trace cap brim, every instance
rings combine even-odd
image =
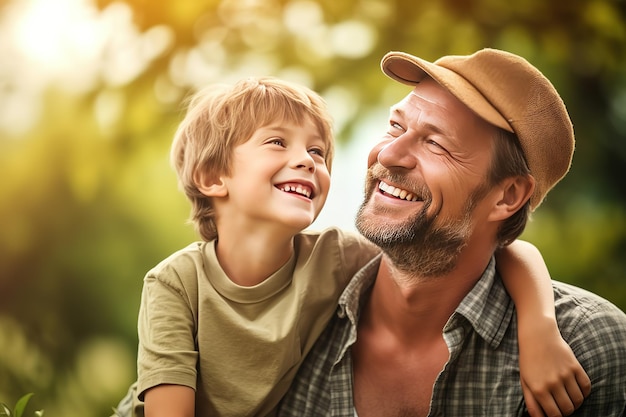
[[[503,115],[467,80],[455,72],[436,63],[432,63],[403,52],[389,52],[382,58],[381,69],[387,76],[401,83],[409,85],[416,85],[426,77],[431,77],[446,89],[480,117],[493,125],[511,132],[515,132]]]

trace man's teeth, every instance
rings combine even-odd
[[[386,193],[394,196],[401,199],[409,201],[417,201],[418,197],[414,194],[410,192],[387,184],[381,181],[379,184],[379,189]]]
[[[292,192],[305,196],[308,198],[312,197],[311,196],[311,190],[304,188],[300,186],[286,185],[280,187],[280,190],[286,192]]]

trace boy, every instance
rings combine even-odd
[[[202,239],[165,259],[145,276],[138,324],[139,338],[137,398],[145,402],[145,416],[271,416],[304,358],[336,308],[339,295],[351,277],[380,251],[358,235],[332,228],[319,232],[303,232],[322,210],[329,188],[333,143],[331,119],[321,98],[309,89],[272,78],[251,78],[230,86],[214,86],[198,93],[191,101],[187,115],[177,130],[170,155],[182,189],[192,203],[191,218]],[[541,256],[520,242],[518,252],[506,249],[499,261],[515,298],[527,313],[519,321],[529,323],[542,314],[554,315],[553,305],[544,295],[553,293],[545,269],[527,271],[523,265],[538,263],[543,268]],[[549,358],[540,366],[547,374],[523,379],[541,387],[535,398],[546,394],[541,383],[552,370],[572,372],[558,381],[565,385],[583,374],[568,346],[563,344],[557,331],[521,342],[546,348],[558,343],[550,358],[565,358],[556,364]],[[583,381],[577,392],[556,397],[557,402],[572,400],[577,407],[588,392],[588,381]],[[524,258],[525,264],[515,260],[515,256]]]

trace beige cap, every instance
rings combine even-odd
[[[501,50],[483,49],[471,55],[463,56],[445,56],[432,63],[403,52],[389,52],[381,60],[381,68],[388,77],[405,84],[415,85],[427,76],[431,77],[487,122],[516,134],[519,139],[531,172],[536,182],[535,190],[530,199],[531,209],[535,209],[554,185],[563,178],[570,168],[574,149],[574,134],[572,124],[562,99],[550,81],[536,68],[523,58]]]

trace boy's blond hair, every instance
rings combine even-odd
[[[324,101],[318,94],[306,87],[272,77],[257,77],[242,80],[233,85],[215,84],[200,91],[190,98],[187,114],[176,131],[171,150],[170,159],[178,177],[179,186],[190,200],[192,205],[190,219],[202,239],[209,241],[218,237],[214,218],[214,210],[210,198],[200,192],[197,185],[202,176],[216,177],[231,174],[233,148],[251,138],[255,131],[274,122],[288,122],[303,124],[308,118],[317,126],[320,135],[326,142],[325,162],[330,172],[334,149],[334,140],[332,130],[332,121]]]

